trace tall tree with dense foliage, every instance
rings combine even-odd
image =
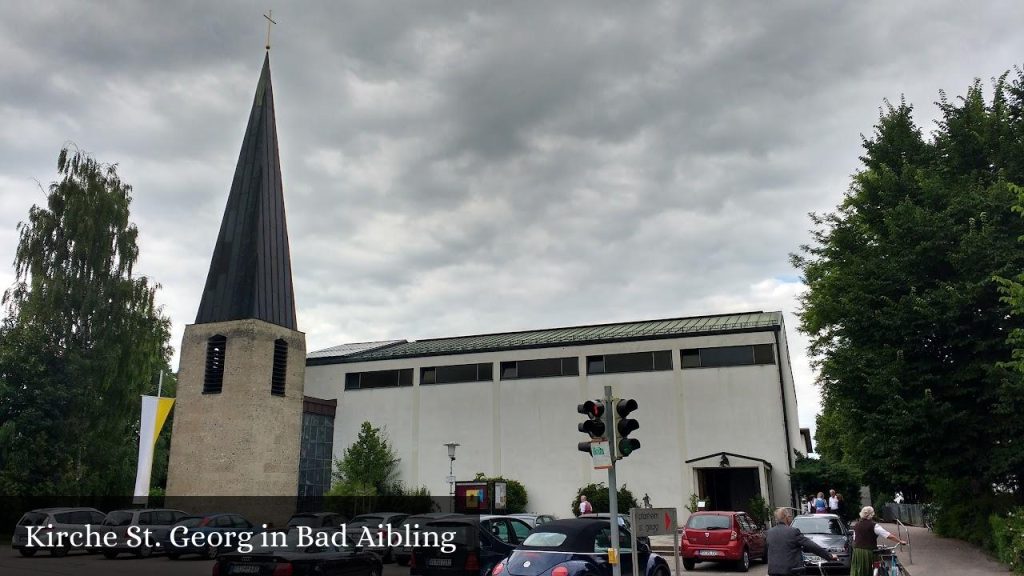
[[[156,285],[133,271],[138,255],[137,228],[130,220],[131,187],[120,180],[114,165],[103,165],[84,153],[66,149],[60,151],[57,164],[59,179],[48,188],[46,206],[32,206],[27,220],[19,225],[19,241],[14,262],[17,282],[3,294],[7,312],[0,330],[0,492],[7,494],[123,495],[131,493],[137,444],[139,399],[169,360],[169,322],[155,302]]]
[[[1005,363],[1013,353],[1006,336],[1023,325],[1000,295],[995,276],[1006,277],[1024,269],[1024,252],[1016,240],[1024,233],[1024,222],[1010,211],[1017,197],[1015,186],[1024,182],[1024,76],[1019,72],[1011,82],[1005,74],[995,82],[991,101],[986,101],[979,81],[953,102],[941,94],[941,119],[928,139],[914,121],[910,104],[886,105],[871,137],[864,139],[862,164],[841,204],[830,214],[813,215],[813,242],[792,258],[810,288],[802,298],[801,329],[810,335],[825,401],[817,440],[828,458],[860,470],[869,484],[886,494],[898,488],[911,497],[925,497],[937,482],[956,483],[958,496],[972,502],[991,498],[994,484],[1019,491],[1017,480],[1023,474],[1019,416],[1007,408],[1020,405],[1019,389]]]

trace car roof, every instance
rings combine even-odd
[[[560,545],[543,547],[531,546],[526,547],[522,546],[517,550],[551,550],[583,552],[593,552],[595,539],[598,533],[605,529],[609,528],[608,522],[602,519],[594,518],[575,518],[571,519],[554,520],[546,523],[535,529],[533,533],[558,533],[565,534],[566,538]]]
[[[334,512],[302,512],[291,515],[293,518],[298,517],[321,517],[341,514]]]
[[[32,510],[29,512],[42,513],[52,513],[70,511],[92,511],[101,512],[95,508],[85,507],[54,507],[52,508],[44,508]]]
[[[691,516],[700,515],[734,515],[744,513],[740,511],[699,511],[691,513]]]
[[[839,519],[839,516],[837,514],[829,513],[819,513],[821,514],[815,513],[817,514],[801,514],[795,518],[824,518]]]

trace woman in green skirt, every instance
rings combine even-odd
[[[871,506],[865,506],[860,513],[860,518],[854,527],[853,555],[851,561],[850,576],[872,576],[872,565],[878,537],[889,539],[902,545],[907,543],[887,531],[879,524],[874,521],[875,511]]]

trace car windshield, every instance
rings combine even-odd
[[[289,521],[287,526],[291,527],[296,527],[300,526],[307,527],[318,527],[321,523],[320,519],[313,515],[301,515],[297,516],[293,516]]]
[[[833,518],[798,517],[792,522],[792,527],[799,529],[803,534],[821,534],[844,535],[845,533],[839,521]]]
[[[203,517],[186,517],[178,522],[175,526],[181,526],[189,528],[194,528],[200,526],[201,522],[203,521]]]
[[[30,512],[25,514],[19,522],[18,525],[23,526],[41,526],[46,523],[47,515],[43,513],[34,512]]]
[[[108,526],[126,526],[131,525],[133,515],[131,512],[123,511],[115,511],[108,514],[104,520],[103,525]]]
[[[383,516],[356,516],[349,525],[358,526],[371,525],[375,526],[383,522]]]
[[[263,538],[256,538],[252,541],[258,544],[253,548],[254,553],[270,554],[276,552],[296,552],[315,553],[338,550],[342,541],[342,536],[338,533],[328,531],[320,532],[314,532],[312,536],[307,534],[304,538],[298,531],[289,531],[282,542],[279,535],[272,535],[265,540],[267,545],[263,546]],[[312,547],[310,540],[312,539]]]
[[[686,527],[691,529],[702,530],[707,530],[732,529],[732,516],[724,515],[702,514],[704,515],[692,515],[687,522]]]
[[[462,523],[434,523],[422,528],[422,533],[426,535],[437,534],[432,538],[438,538],[438,541],[448,541],[455,544],[474,546],[478,545],[480,536],[478,527],[473,525]],[[424,538],[429,538],[432,536],[424,536]]]
[[[525,540],[522,544],[523,547],[558,547],[567,540],[567,535],[563,533],[547,532],[532,532]]]

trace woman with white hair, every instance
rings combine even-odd
[[[865,506],[860,513],[860,518],[854,526],[854,537],[850,576],[871,576],[873,559],[878,537],[885,538],[903,545],[907,543],[887,531],[879,524],[874,521],[875,511],[872,506]]]

